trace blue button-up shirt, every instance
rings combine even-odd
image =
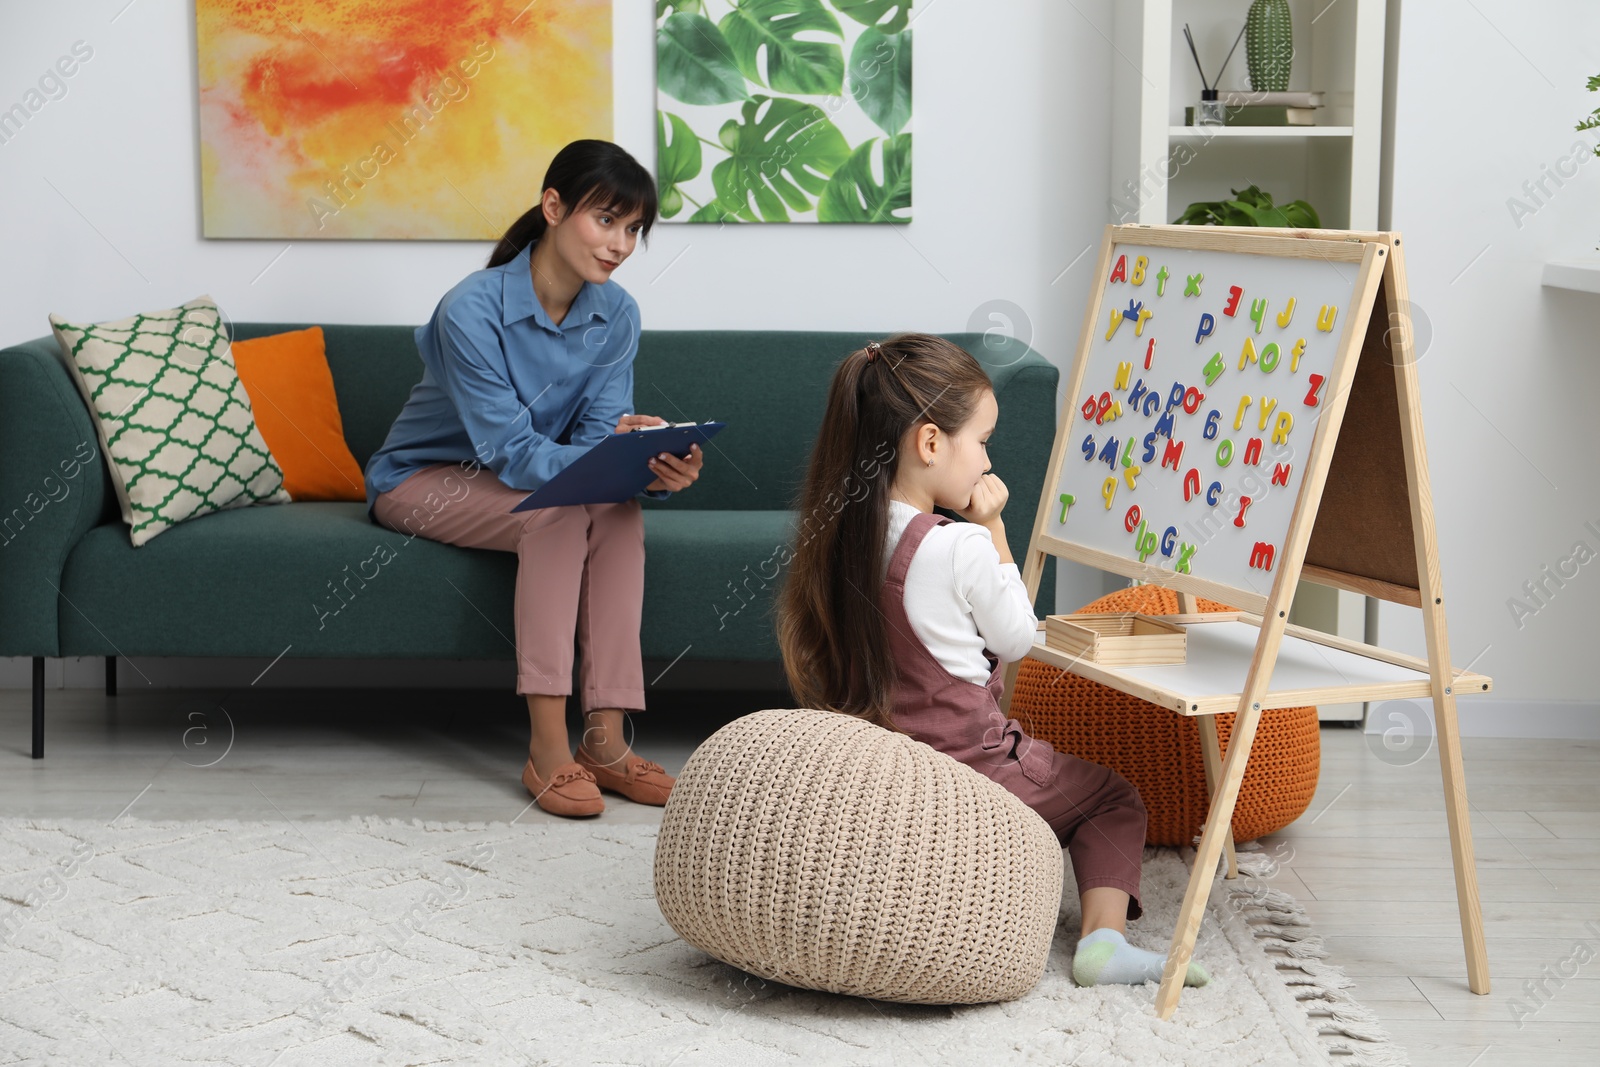
[[[633,367],[640,332],[637,302],[617,282],[583,283],[560,326],[553,322],[534,294],[530,268],[531,244],[507,264],[470,273],[441,299],[430,321],[416,330],[415,339],[425,369],[382,445],[366,465],[365,476],[369,517],[376,498],[427,465],[478,460],[511,488],[532,492],[615,429],[619,417],[632,411]],[[672,494],[665,489],[640,493],[660,500]]]

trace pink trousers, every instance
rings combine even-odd
[[[514,600],[514,643],[518,661],[517,694],[568,695],[572,690],[575,630],[581,649],[581,709],[645,709],[640,641],[645,553],[642,510],[638,499],[616,504],[577,505],[512,512],[526,492],[506,487],[491,470],[470,464],[439,464],[419,470],[394,489],[377,495],[372,514],[381,524],[398,532],[465,547],[513,551],[519,555]]]

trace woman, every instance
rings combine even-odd
[[[609,433],[663,423],[659,417],[631,414],[639,315],[636,302],[611,277],[656,219],[655,179],[624,150],[608,142],[582,139],[563,148],[548,167],[539,201],[510,227],[492,253],[487,268],[469,275],[446,294],[415,338],[426,371],[365,471],[370,516],[388,528],[461,546],[516,551],[515,622],[519,693],[527,696],[532,734],[522,780],[542,809],[563,816],[594,815],[604,810],[601,787],[646,804],[664,804],[674,781],[659,765],[632,754],[624,730],[625,710],[645,707],[640,646],[644,553],[640,501],[513,511],[513,506]],[[656,478],[643,493],[659,500],[694,483],[704,462],[698,444],[687,459],[665,454],[649,461]],[[582,643],[581,694],[585,728],[574,759],[566,731],[565,706],[571,687],[575,627]]]

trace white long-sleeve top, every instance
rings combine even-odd
[[[952,676],[984,686],[991,670],[982,653],[986,647],[1004,663],[1022,659],[1035,644],[1038,622],[1016,563],[1001,563],[989,529],[975,523],[953,522],[930,529],[910,562],[906,577],[904,602],[914,633]],[[906,502],[890,500],[884,571],[906,527],[921,512]]]

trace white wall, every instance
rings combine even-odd
[[[1405,233],[1413,299],[1432,333],[1420,369],[1454,660],[1495,675],[1495,695],[1461,702],[1462,719],[1477,732],[1511,731],[1554,711],[1573,733],[1595,732],[1600,713],[1587,680],[1595,630],[1587,615],[1600,592],[1600,559],[1585,566],[1519,627],[1506,603],[1583,541],[1600,553],[1600,489],[1594,436],[1600,297],[1540,288],[1544,260],[1600,254],[1600,158],[1536,204],[1523,191],[1583,139],[1571,126],[1600,101],[1583,83],[1600,69],[1600,12],[1584,0],[1549,0],[1535,12],[1506,0],[1409,0],[1401,11],[1390,226]],[[651,245],[619,272],[654,328],[964,329],[990,300],[1019,308],[1018,331],[1060,366],[1075,346],[1093,256],[1077,258],[1109,218],[1107,87],[1112,66],[1110,0],[929,1],[916,19],[915,222],[905,227],[658,227]],[[78,39],[95,54],[0,153],[0,342],[43,335],[49,311],[102,319],[211,293],[235,319],[414,323],[428,314],[441,293],[486,256],[486,244],[203,241],[198,236],[193,8],[170,0],[104,0],[87,5],[10,5],[0,46],[0,107],[9,107]],[[617,140],[648,162],[653,158],[652,21],[642,0],[617,0]],[[1385,605],[1380,625],[1384,645],[1421,652],[1416,612]],[[208,664],[140,664],[161,685],[196,677],[227,685]],[[1098,575],[1064,577],[1060,603],[1077,604],[1099,592]],[[52,668],[53,684],[96,685],[99,662]],[[311,662],[273,678],[336,681]],[[26,663],[0,665],[0,684],[27,685]],[[1538,210],[1517,223],[1506,205],[1516,195]],[[383,668],[339,675],[358,683],[388,676]]]
[[[951,331],[1004,325],[981,310],[992,301],[1008,302],[1016,333],[1061,365],[1075,346],[1094,257],[1084,253],[1106,222],[1109,68],[1110,0],[1011,0],[999,6],[974,0],[924,0],[916,17],[914,222],[907,226],[658,226],[650,242],[616,276],[639,300],[647,328],[811,328]],[[207,241],[200,238],[193,7],[168,0],[98,0],[94,3],[8,5],[0,48],[0,108],[10,107],[78,40],[94,53],[68,81],[66,96],[48,103],[0,151],[0,229],[8,252],[0,266],[0,343],[47,334],[50,311],[96,320],[172,305],[208,292],[234,320],[415,323],[428,317],[441,293],[486,259],[488,243]],[[653,7],[643,0],[615,0],[616,141],[654,166]],[[1061,603],[1080,603],[1100,592],[1100,575],[1083,571],[1057,594]],[[52,663],[52,684],[94,685],[100,677],[97,660],[65,675]],[[26,662],[0,666],[0,684],[27,685]],[[149,666],[163,684],[202,666]],[[1016,501],[1017,522],[1031,522],[1032,501]],[[533,196],[542,163],[523,176]]]
[[[1412,301],[1432,334],[1419,368],[1453,659],[1494,676],[1495,693],[1458,704],[1465,728],[1480,733],[1556,732],[1560,736],[1600,736],[1600,707],[1587,676],[1596,656],[1593,606],[1600,597],[1600,473],[1594,433],[1600,389],[1600,296],[1540,287],[1545,260],[1600,256],[1600,158],[1578,152],[1561,187],[1549,180],[1536,202],[1523,187],[1597,139],[1572,127],[1600,101],[1584,84],[1600,70],[1600,9],[1587,0],[1554,0],[1531,6],[1506,0],[1477,0],[1474,6],[1436,0],[1408,0],[1402,6],[1395,108],[1392,218],[1387,223],[1404,234]],[[1569,557],[1580,540],[1597,556],[1551,594],[1535,616],[1515,620],[1507,600],[1526,597],[1522,586]],[[1383,645],[1422,653],[1420,612],[1384,604],[1379,625]],[[1508,200],[1522,199],[1535,213],[1514,220]]]

